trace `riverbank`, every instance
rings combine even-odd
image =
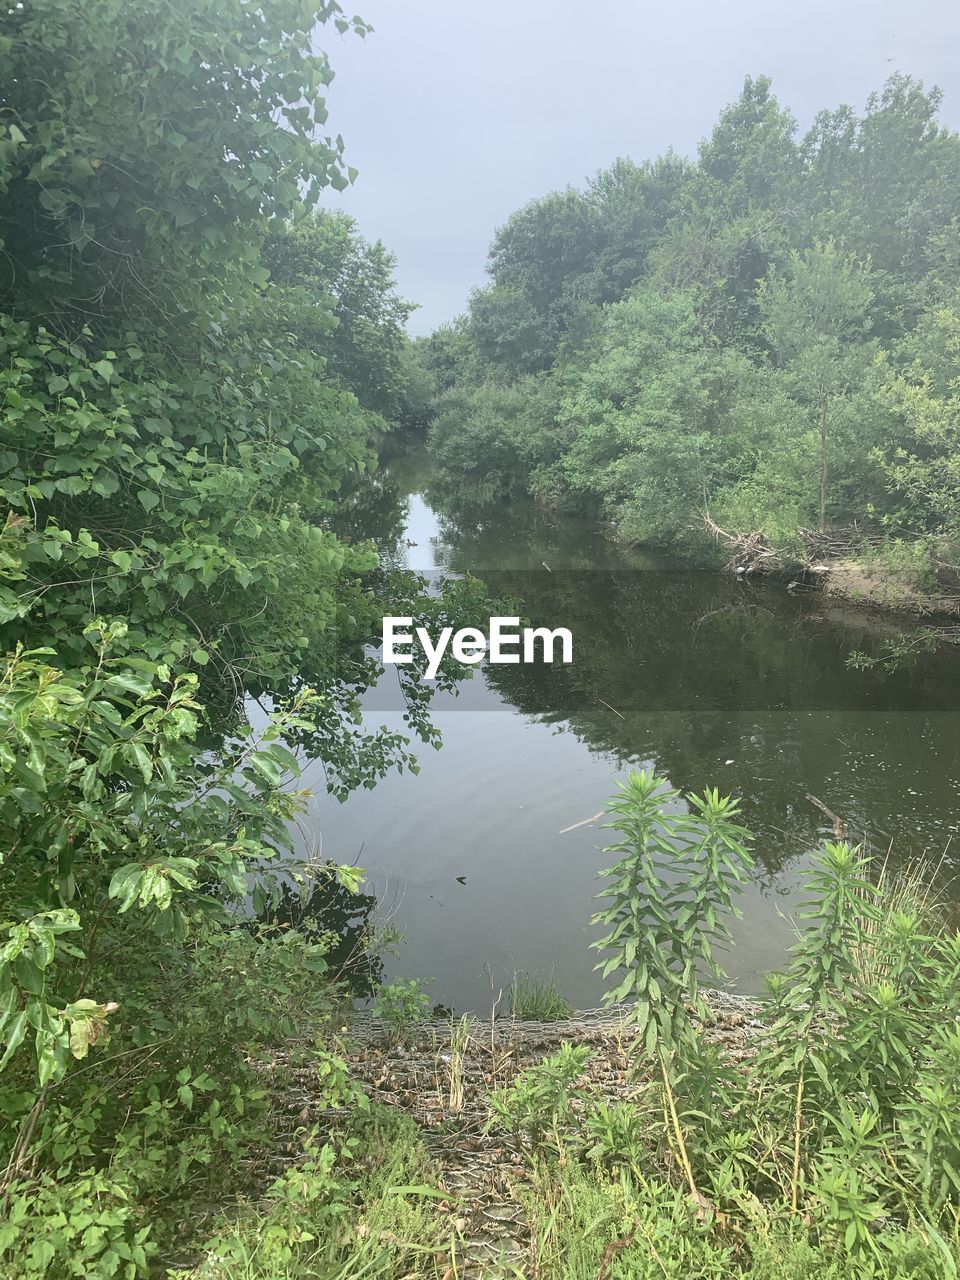
[[[549,1021],[524,1019],[515,994],[492,991],[490,1013],[425,1019],[408,983],[377,999],[378,1016],[355,1012],[313,1045],[292,1045],[260,1068],[268,1090],[286,1101],[276,1131],[288,1134],[277,1178],[262,1196],[221,1222],[202,1260],[180,1280],[368,1280],[783,1280],[936,1280],[958,1274],[960,1149],[954,1127],[960,1093],[960,943],[925,878],[893,876],[844,843],[826,843],[805,883],[811,919],[764,1003],[697,986],[689,965],[720,927],[710,923],[728,868],[709,886],[700,874],[715,862],[714,834],[728,847],[727,802],[705,797],[703,828],[684,854],[686,889],[675,885],[677,846],[693,829],[662,811],[642,812],[636,797],[663,795],[638,781],[620,826],[625,835],[608,897],[623,903],[603,915],[622,927],[602,944],[637,1000]],[[660,875],[644,835],[650,819],[671,831]],[[630,909],[631,888],[645,865],[647,894]],[[699,883],[706,898],[699,904],[685,896]],[[689,928],[684,909],[704,919]]]
[[[955,584],[946,580],[929,587],[918,581],[915,575],[903,569],[878,563],[876,559],[859,559],[846,557],[815,566],[809,572],[818,574],[823,590],[829,595],[879,611],[926,619],[940,625],[945,630],[944,639],[960,639],[960,629],[949,627],[960,616],[960,593]]]
[[[539,1274],[537,1215],[531,1213],[538,1161],[551,1150],[548,1142],[542,1151],[528,1133],[508,1132],[497,1121],[496,1092],[513,1089],[556,1055],[572,1047],[590,1053],[576,1087],[584,1096],[571,1097],[568,1117],[583,1139],[590,1106],[614,1109],[641,1103],[650,1086],[649,1073],[638,1072],[632,1045],[636,1032],[632,1006],[620,1005],[600,1009],[572,1011],[568,1018],[552,1021],[518,1018],[495,1007],[489,1015],[436,1020],[413,1026],[400,1041],[385,1022],[362,1014],[352,1021],[346,1061],[374,1105],[397,1109],[417,1123],[443,1196],[434,1209],[447,1224],[460,1277]],[[763,1026],[763,1004],[717,990],[702,993],[708,1017],[700,1027],[706,1039],[732,1067],[754,1052]]]
[[[739,576],[772,575],[792,580],[790,586],[820,589],[826,594],[881,611],[946,621],[960,616],[960,570],[946,559],[952,550],[929,539],[916,538],[905,540],[856,528],[825,531],[799,528],[790,548],[769,540],[762,530],[729,533],[708,517],[704,517],[704,530],[725,553],[723,568]]]

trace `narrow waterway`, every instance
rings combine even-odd
[[[404,470],[398,467],[394,532],[383,550],[410,568],[429,574],[471,572],[518,601],[533,623],[569,626],[575,639],[571,667],[483,666],[456,696],[439,696],[433,713],[444,747],[420,749],[421,774],[395,776],[341,804],[323,797],[320,771],[307,771],[317,793],[307,824],[311,851],[363,865],[380,900],[380,914],[406,936],[386,972],[428,978],[434,1001],[481,1012],[516,970],[550,976],[576,1006],[598,1004],[602,989],[589,946],[598,870],[609,863],[603,813],[617,778],[640,766],[653,767],[684,792],[710,786],[742,796],[744,820],[755,834],[756,880],[743,895],[735,948],[725,963],[734,989],[750,993],[791,943],[798,877],[831,823],[807,797],[813,795],[846,821],[850,835],[901,861],[922,857],[949,869],[958,822],[960,650],[948,650],[892,674],[850,670],[851,650],[876,650],[895,623],[778,583],[742,583],[718,574],[687,571],[658,558],[618,551],[589,523],[546,515],[525,504],[452,512],[419,491],[403,496]],[[393,671],[366,701],[369,723],[404,727]]]

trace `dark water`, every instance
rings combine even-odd
[[[457,697],[438,698],[434,717],[443,735],[443,750],[422,749],[420,776],[393,777],[342,804],[318,798],[311,811],[310,838],[327,856],[360,861],[381,899],[381,910],[407,937],[386,972],[434,979],[429,991],[438,1002],[482,1010],[516,969],[554,977],[559,988],[577,1006],[596,1004],[602,991],[589,949],[598,870],[610,861],[602,848],[613,836],[597,822],[576,826],[604,810],[615,780],[637,766],[653,767],[684,792],[713,785],[742,797],[744,820],[756,836],[757,879],[742,898],[734,951],[725,960],[734,987],[749,993],[790,944],[798,878],[830,823],[806,797],[812,793],[847,822],[850,835],[901,861],[923,856],[950,869],[960,773],[960,650],[926,656],[916,669],[887,674],[852,671],[845,660],[853,649],[876,652],[895,624],[780,583],[742,584],[724,575],[685,571],[659,558],[619,551],[591,524],[546,516],[528,505],[438,512],[420,494],[401,498],[405,477],[398,465],[393,496],[384,495],[381,523],[387,552],[413,569],[472,573],[517,600],[532,623],[569,626],[575,640],[572,666],[486,666]],[[370,723],[403,725],[391,672],[367,702]]]

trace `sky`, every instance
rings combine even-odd
[[[396,255],[401,294],[420,305],[409,323],[411,333],[426,333],[464,311],[471,289],[485,281],[485,259],[493,233],[519,206],[549,191],[579,184],[623,154],[639,162],[669,149],[691,157],[725,105],[737,98],[746,75],[771,75],[777,96],[805,128],[819,110],[846,103],[859,109],[893,71],[903,71],[945,91],[942,120],[960,129],[960,5],[954,0],[676,0],[594,0],[592,5],[561,0],[357,0],[358,11],[375,29],[365,40],[325,29],[317,42],[328,51],[336,76],[328,94],[329,130],[345,137],[348,163],[360,171],[355,184],[344,193],[328,192],[323,203],[353,214],[367,239],[381,239]]]

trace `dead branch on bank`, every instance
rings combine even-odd
[[[762,529],[745,532],[729,532],[718,525],[707,511],[701,517],[703,525],[714,540],[727,546],[730,556],[724,567],[728,571],[743,574],[784,571],[790,569],[815,574],[828,572],[831,563],[854,557],[868,547],[880,547],[886,536],[881,532],[866,530],[856,523],[849,526],[820,530],[804,527],[796,529],[804,549],[798,558],[789,561],[771,545]]]
[[[725,544],[731,553],[724,567],[728,571],[740,574],[777,571],[784,567],[783,560],[777,551],[769,544],[763,531],[759,530],[748,533],[730,533],[723,529],[705,512],[702,516],[703,524],[716,542]]]

